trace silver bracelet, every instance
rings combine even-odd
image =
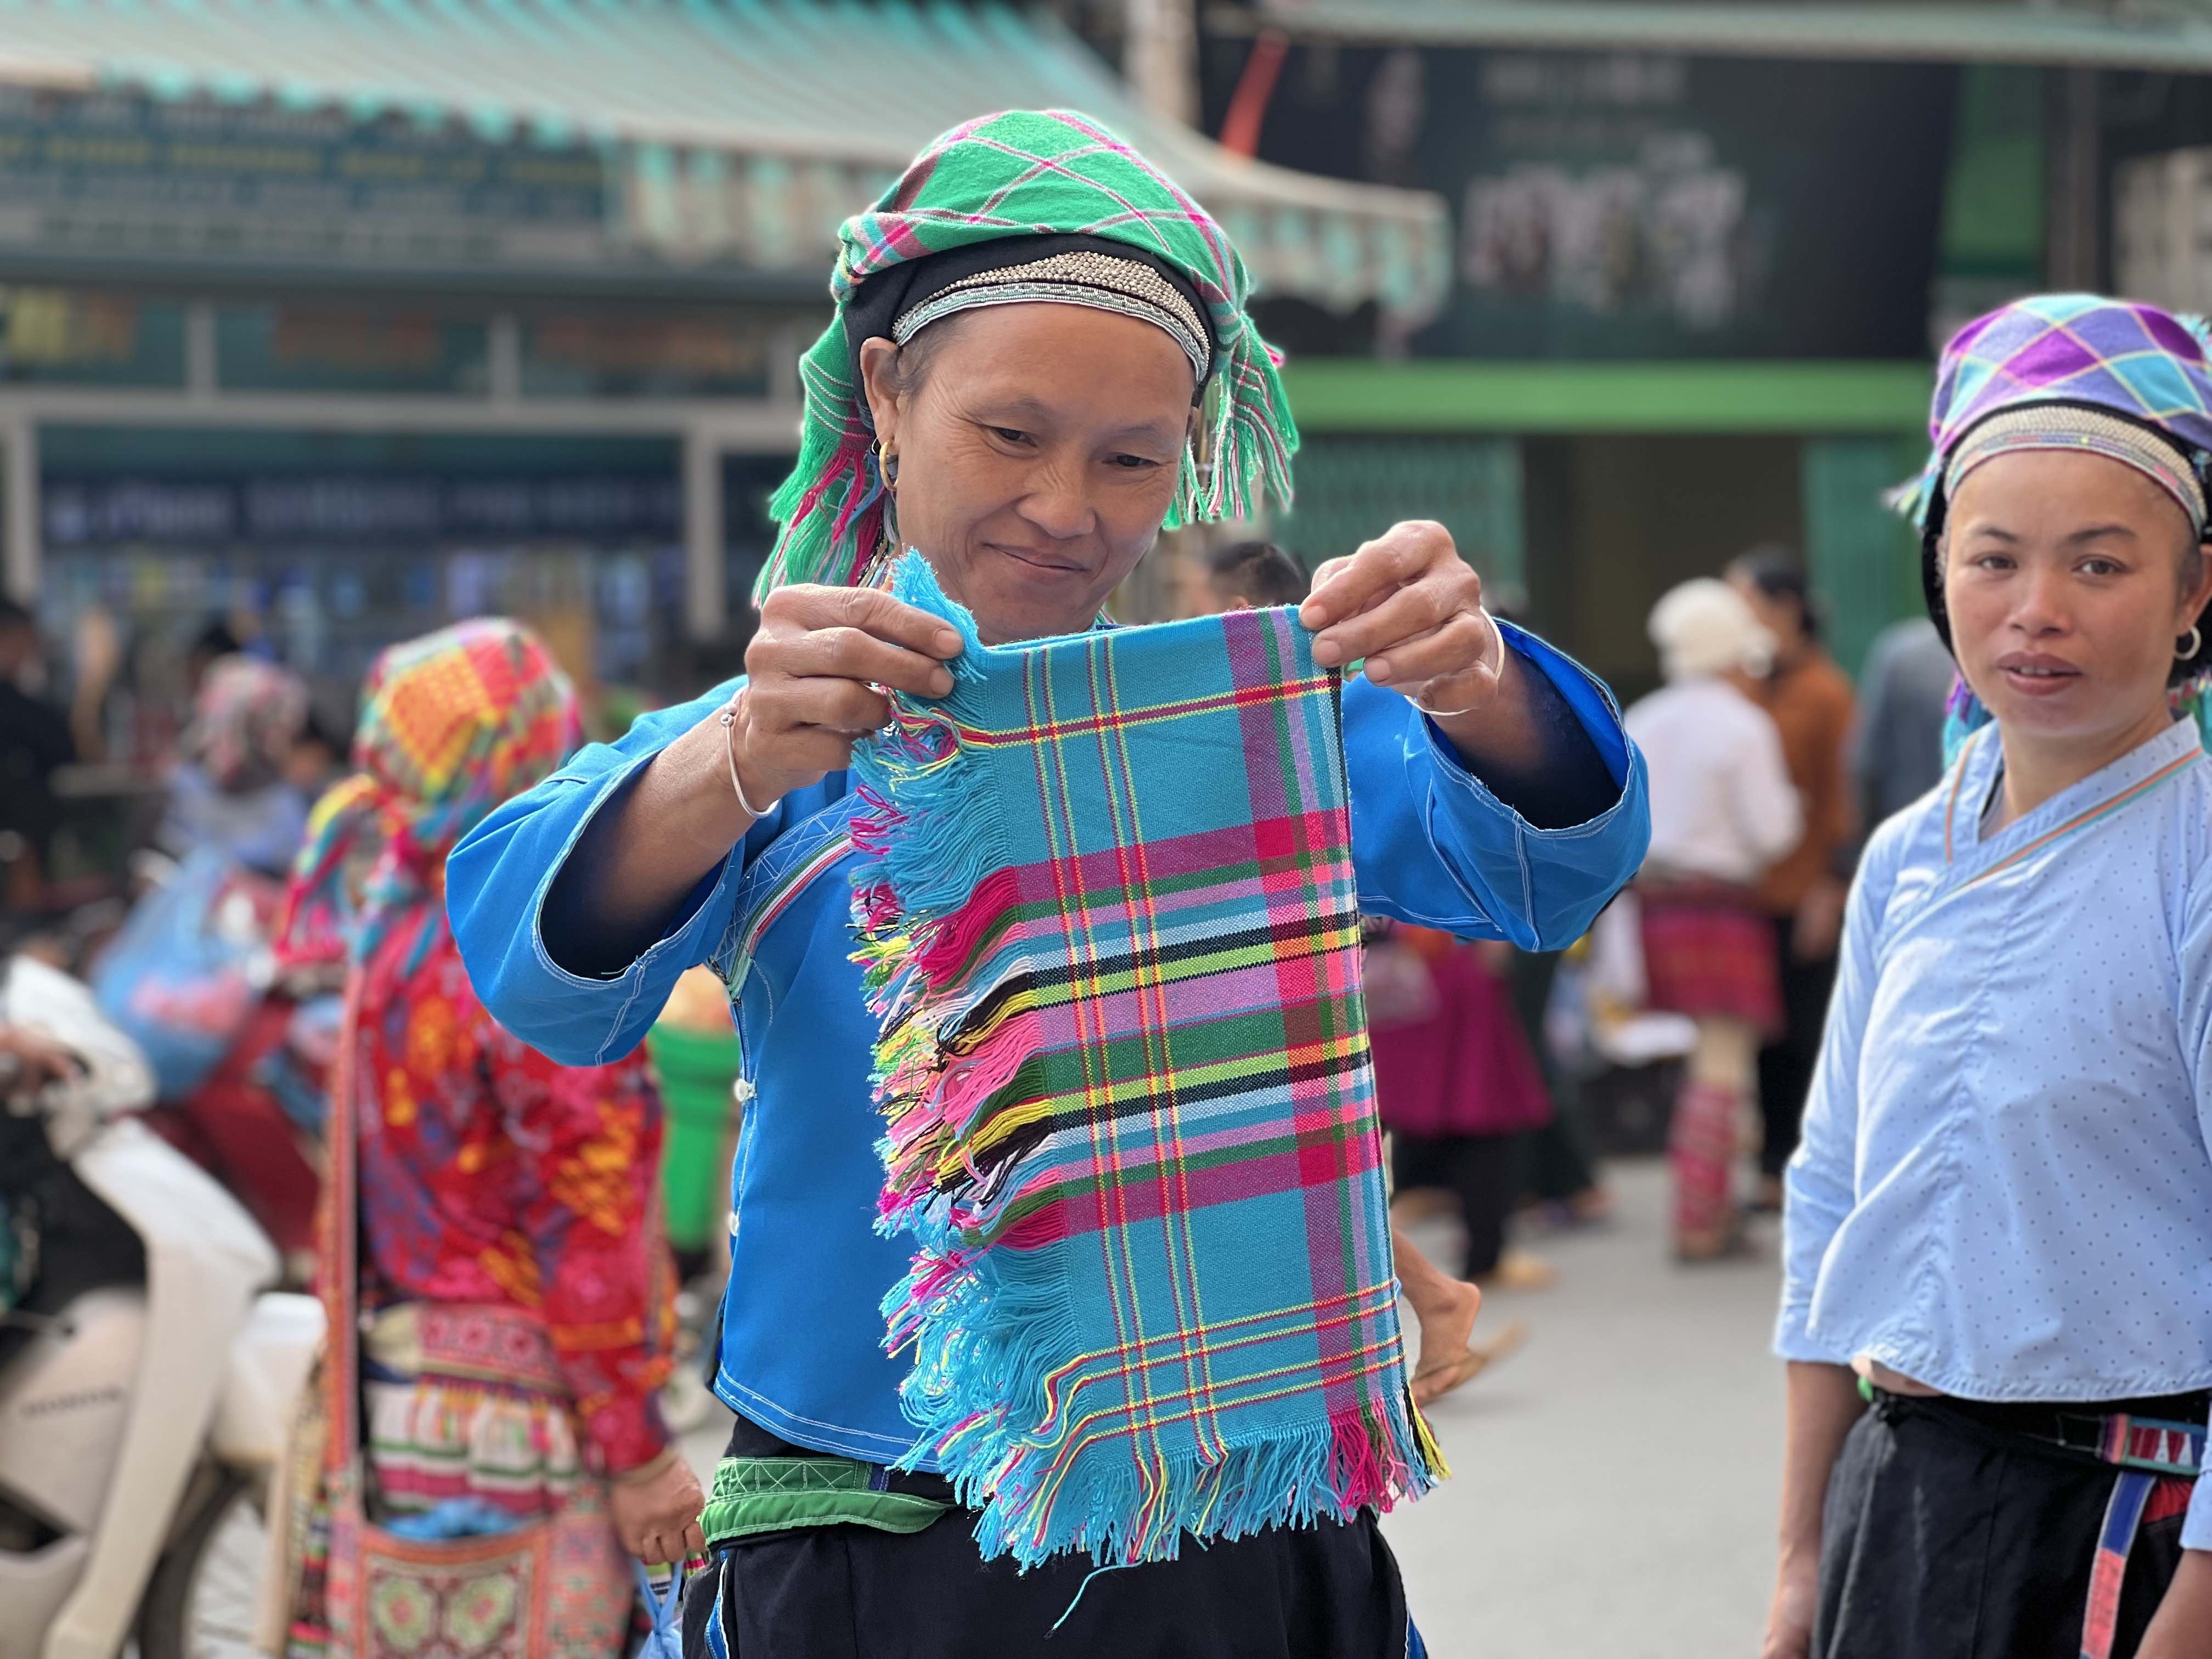
[[[1455,718],[1474,712],[1479,705],[1471,705],[1467,708],[1455,710],[1438,710],[1431,708],[1409,695],[1407,699],[1418,710],[1432,719]],[[1490,616],[1486,606],[1478,605],[1478,614],[1490,625],[1492,637],[1498,642],[1502,669],[1505,647],[1501,632],[1498,629],[1495,619]]]
[[[737,715],[745,693],[745,687],[720,711],[718,717],[725,735],[725,752],[730,781],[737,801],[748,816],[756,820],[763,819],[780,801],[780,796],[763,806],[756,807],[747,798],[739,781],[735,760],[733,731]]]
[[[1431,708],[1419,700],[1409,696],[1407,700],[1420,712],[1432,719],[1439,720],[1456,717],[1474,712],[1475,706],[1472,705],[1465,708],[1455,710],[1439,710]]]

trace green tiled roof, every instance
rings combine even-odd
[[[1671,0],[1259,0],[1258,16],[1223,10],[1221,17],[1280,27],[1299,36],[1359,42],[1751,56],[2028,64],[2188,72],[2212,70],[2212,20],[2203,7],[2172,3],[2163,8],[1887,0],[1839,4],[1830,0],[1737,0],[1734,3],[1677,3]]]
[[[1368,299],[1416,319],[1436,308],[1449,282],[1450,228],[1438,198],[1311,177],[1234,156],[1197,133],[1144,112],[1086,47],[1047,15],[942,0],[0,0],[0,87],[151,100],[162,108],[265,115],[469,136],[483,145],[592,151],[605,161],[605,235],[619,253],[682,265],[826,274],[833,231],[933,136],[969,117],[1010,106],[1073,106],[1102,119],[1164,167],[1231,229],[1266,289],[1344,307]]]

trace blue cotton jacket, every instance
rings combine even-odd
[[[914,1443],[896,1397],[906,1364],[883,1352],[882,1297],[905,1275],[910,1252],[872,1230],[882,1175],[869,1077],[875,1030],[850,953],[849,863],[839,840],[855,801],[842,772],[784,797],[688,897],[667,933],[611,977],[584,977],[561,964],[598,960],[586,941],[547,937],[547,895],[594,814],[618,798],[658,750],[715,712],[738,689],[732,681],[691,702],[643,716],[619,743],[586,747],[555,776],[495,811],[454,850],[447,872],[449,916],[474,987],[497,1019],[526,1042],[565,1064],[597,1064],[629,1052],[644,1037],[680,973],[702,962],[741,975],[735,988],[747,1105],[733,1172],[730,1279],[713,1386],[733,1411],[796,1444],[880,1463],[901,1458]],[[1612,805],[1584,823],[1539,830],[1498,798],[1405,698],[1360,678],[1346,684],[1343,709],[1354,855],[1362,909],[1438,929],[1544,950],[1570,944],[1640,865],[1650,834],[1643,766],[1603,686],[1562,654],[1509,627],[1508,643],[1547,681],[1619,789]]]

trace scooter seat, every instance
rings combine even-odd
[[[266,1291],[257,1297],[246,1323],[234,1340],[210,1438],[215,1455],[233,1467],[273,1468],[283,1455],[301,1389],[305,1386],[325,1329],[323,1307],[314,1297]]]

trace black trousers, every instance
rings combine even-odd
[[[1597,1186],[1596,1172],[1580,1130],[1579,1103],[1574,1079],[1562,1073],[1553,1057],[1543,1027],[1561,952],[1515,951],[1508,982],[1518,1024],[1538,1061],[1553,1107],[1552,1117],[1541,1127],[1524,1135],[1522,1150],[1520,1192],[1551,1203],[1575,1197]]]
[[[1765,1175],[1779,1176],[1798,1143],[1802,1118],[1817,1062],[1838,969],[1837,956],[1801,962],[1793,952],[1794,917],[1775,920],[1784,1029],[1778,1039],[1761,1048],[1758,1060],[1758,1084],[1763,1128],[1759,1167]]]
[[[1060,1556],[1021,1574],[1008,1559],[982,1562],[972,1539],[973,1515],[956,1509],[920,1533],[899,1535],[848,1524],[772,1534],[726,1547],[686,1590],[684,1610],[684,1659],[713,1659],[708,1628],[720,1611],[720,1637],[732,1659],[1406,1659],[1408,1618],[1396,1563],[1372,1520],[1276,1529],[1200,1548],[1186,1539],[1180,1559],[1098,1574],[1087,1556]],[[732,1456],[798,1455],[800,1450],[740,1418],[729,1443]],[[926,1491],[933,1477],[892,1476],[901,1486]]]
[[[2040,1445],[1969,1418],[1950,1404],[1883,1397],[1853,1428],[1832,1475],[1826,1502],[1819,1603],[1812,1659],[2079,1659],[2090,1574],[2102,1522],[2119,1471],[2085,1455]],[[2113,1659],[2133,1656],[2179,1562],[2181,1514],[2144,1522],[2130,1553],[2124,1582]]]
[[[1399,1133],[1392,1135],[1392,1174],[1395,1190],[1426,1187],[1449,1189],[1459,1200],[1468,1238],[1467,1253],[1461,1277],[1473,1279],[1492,1273],[1504,1253],[1507,1224],[1518,1190],[1519,1135],[1422,1137]]]

